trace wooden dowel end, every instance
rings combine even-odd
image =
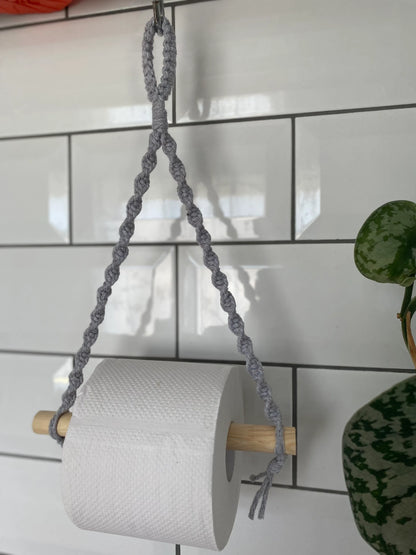
[[[236,450],[255,452],[273,453],[275,446],[275,428],[272,426],[231,423],[229,430],[227,441],[227,449]],[[39,411],[35,416],[33,420],[32,427],[33,431],[38,434],[48,434],[50,421],[55,413],[52,411]],[[284,432],[285,452],[289,455],[296,455],[296,429],[293,427],[285,427]],[[64,437],[66,435],[72,414],[69,411],[60,417],[57,428],[58,434]]]
[[[40,411],[35,414],[32,424],[32,429],[34,433],[46,435],[49,433],[49,425],[51,420],[55,413],[54,411]],[[63,437],[66,435],[68,428],[72,415],[72,413],[68,412],[65,413],[59,418],[57,428],[58,434]]]

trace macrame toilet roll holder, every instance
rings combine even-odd
[[[176,42],[173,28],[166,17],[154,17],[146,24],[142,46],[142,60],[145,85],[149,101],[152,103],[152,130],[150,134],[148,149],[141,162],[142,170],[134,180],[134,194],[127,203],[126,216],[119,229],[119,239],[113,250],[111,264],[106,268],[104,282],[97,291],[97,303],[91,314],[90,324],[84,333],[82,346],[75,356],[74,369],[69,375],[69,384],[62,397],[62,404],[52,418],[49,425],[49,433],[62,446],[64,441],[57,428],[60,417],[69,411],[76,399],[76,393],[83,381],[83,370],[89,359],[92,346],[98,338],[98,328],[104,318],[106,303],[119,276],[121,265],[128,255],[128,246],[135,229],[135,219],[142,209],[142,197],[149,187],[150,175],[157,163],[156,153],[161,147],[169,161],[169,170],[177,185],[177,193],[180,200],[185,207],[188,221],[195,230],[196,240],[202,249],[204,265],[210,270],[212,283],[219,292],[221,308],[228,314],[228,326],[237,339],[237,350],[245,357],[247,371],[256,384],[257,393],[264,403],[264,412],[268,420],[275,428],[275,441],[274,456],[263,473],[251,477],[252,481],[265,477],[255,496],[248,517],[253,518],[260,500],[259,518],[263,518],[270,488],[275,474],[279,472],[286,459],[281,412],[272,397],[271,389],[265,379],[263,367],[259,359],[255,356],[251,339],[245,332],[243,320],[236,310],[236,302],[228,287],[227,277],[220,269],[219,260],[212,248],[210,235],[204,226],[201,212],[193,201],[193,193],[186,180],[186,172],[183,164],[176,154],[177,145],[169,133],[165,105],[174,84],[176,65]],[[160,83],[157,84],[153,63],[153,46],[155,33],[163,37],[163,65]]]

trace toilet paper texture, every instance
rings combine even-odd
[[[226,452],[226,440],[230,422],[243,422],[242,395],[238,368],[219,365],[109,359],[102,362],[79,392],[63,448],[62,491],[65,510],[79,528],[217,550],[222,549],[227,542],[236,514],[241,477],[238,453]]]

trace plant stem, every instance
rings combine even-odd
[[[407,334],[408,344],[407,346],[413,363],[416,369],[416,347],[414,339],[412,334],[411,327],[411,313],[409,310],[406,314],[406,330]]]
[[[413,362],[416,369],[416,347],[411,328],[411,320],[416,308],[416,297],[412,299],[413,285],[413,282],[411,285],[405,288],[405,292],[400,312],[398,316],[401,321],[402,332],[405,343]]]
[[[406,347],[408,347],[407,327],[406,324],[406,315],[407,309],[411,301],[413,289],[413,282],[410,286],[406,287],[400,313],[397,315],[401,322],[402,332]]]

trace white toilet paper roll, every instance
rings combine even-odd
[[[109,359],[101,363],[79,393],[63,447],[62,490],[65,508],[72,521],[80,528],[217,550],[223,549],[228,540],[236,513],[241,479],[238,453],[226,450],[226,440],[230,422],[243,422],[242,394],[238,368],[219,365]]]

